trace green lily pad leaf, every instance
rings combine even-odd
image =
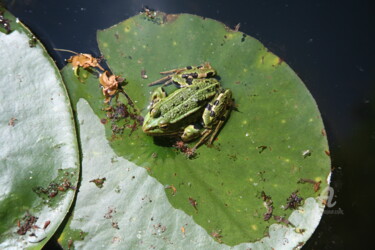
[[[154,178],[150,176],[147,170],[117,155],[110,146],[105,134],[104,127],[86,100],[80,99],[76,105],[83,159],[82,164],[82,176],[80,190],[77,195],[74,211],[58,240],[64,249],[91,249],[104,248],[108,249],[131,248],[143,249],[180,248],[192,246],[197,249],[233,249],[225,244],[221,244],[211,237],[200,225],[196,224],[191,216],[180,210],[172,207],[165,192],[165,187]],[[288,219],[296,228],[280,224],[271,224],[269,230],[269,235],[254,243],[245,243],[237,245],[234,249],[289,249],[299,245],[308,239],[317,225],[324,208],[320,199],[308,198],[303,206],[292,213]],[[94,180],[106,179],[102,186],[95,185]]]
[[[291,248],[303,243],[310,237],[318,224],[324,207],[322,200],[329,184],[330,162],[328,145],[319,111],[314,100],[302,82],[286,63],[266,49],[260,42],[245,34],[231,30],[219,22],[188,14],[170,15],[159,13],[155,16],[138,15],[108,29],[98,32],[99,46],[113,73],[125,77],[128,83],[123,87],[143,116],[146,112],[152,88],[146,85],[160,78],[161,71],[209,62],[216,69],[223,87],[232,90],[236,107],[215,141],[213,147],[203,146],[199,148],[197,158],[189,159],[175,148],[145,134],[140,129],[135,115],[131,116],[132,109],[122,96],[111,101],[115,116],[109,110],[109,106],[104,104],[97,77],[88,71],[80,70],[80,80],[74,76],[70,66],[65,67],[62,73],[74,106],[80,117],[82,111],[76,106],[80,99],[84,98],[98,118],[97,122],[90,122],[91,127],[100,121],[104,126],[107,139],[115,154],[138,166],[142,167],[165,188],[164,193],[172,207],[193,219],[195,227],[206,230],[191,230],[195,237],[205,239],[201,246],[208,247],[220,243],[224,246],[256,246],[260,244],[275,247],[285,245]],[[172,227],[177,218],[172,216],[164,222],[179,238],[168,238],[176,247],[194,243],[194,241],[184,242],[180,232],[188,233],[185,224],[191,226],[193,222],[185,220]],[[94,241],[105,235],[106,239],[135,244],[123,235],[114,234],[109,231],[99,235],[83,224],[75,224],[74,229],[89,233],[87,237]],[[127,233],[137,236],[139,231],[152,234],[153,222],[139,211],[146,222],[117,224],[128,229]],[[117,202],[118,197],[114,194],[91,191],[93,201],[106,199],[108,206]],[[137,191],[132,192],[135,200],[154,189],[137,182]],[[127,171],[128,165],[123,163],[121,168],[106,167],[107,171]],[[93,175],[93,181],[106,177],[102,190],[111,180],[105,176]],[[77,216],[75,210],[71,224],[89,219]],[[154,206],[153,215],[164,214],[163,208]],[[288,244],[280,239],[280,235],[289,235]],[[138,242],[145,242],[146,233],[140,233],[142,237]],[[120,126],[118,122],[119,113],[124,115]],[[86,214],[94,214],[94,208],[87,209]],[[133,207],[124,205],[124,210],[133,211]],[[94,161],[102,167],[109,165]],[[135,181],[126,177],[123,182]],[[100,221],[103,217],[95,216],[96,220]],[[118,215],[118,222],[125,214]],[[94,157],[93,153],[85,157]]]
[[[69,100],[59,72],[54,63],[42,45],[35,38],[32,33],[5,10],[1,10],[2,17],[7,20],[10,26],[10,30],[6,32],[0,32],[0,137],[2,142],[0,146],[0,182],[2,187],[0,193],[0,249],[20,248],[40,249],[55,232],[67,213],[73,201],[79,175],[79,155],[74,122]]]

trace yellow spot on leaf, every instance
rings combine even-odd
[[[283,160],[286,162],[289,163],[290,161],[291,160],[287,158]]]
[[[226,39],[232,39],[233,38],[233,34],[231,33],[227,33],[226,35]]]
[[[145,50],[146,46],[146,45],[142,45],[142,46]]]
[[[314,181],[315,180],[317,182],[321,181],[323,179],[320,177],[315,177]]]
[[[254,224],[250,226],[252,227],[251,228],[255,231],[259,228],[256,227],[258,226]]]
[[[247,72],[249,70],[245,68],[244,67],[243,72]]]
[[[242,123],[244,125],[245,125],[249,122],[247,120],[243,120]]]
[[[174,40],[172,44],[175,46],[177,45],[177,42],[175,41]]]
[[[280,121],[282,122],[280,123],[285,124],[286,122],[286,120],[284,119]]]
[[[60,236],[57,241],[58,241],[58,243],[62,244],[62,242],[64,242],[66,237],[64,236],[66,236],[64,232],[62,232]]]
[[[272,60],[272,65],[278,65],[280,60],[279,57],[275,56],[274,56]]]
[[[129,32],[131,30],[129,26],[126,26],[124,29],[125,32]]]
[[[256,66],[259,68],[265,68],[272,69],[280,63],[280,60],[277,56],[270,52],[263,51],[263,53],[260,53],[257,62],[258,62]]]
[[[312,122],[313,120],[313,118],[311,118],[310,117],[309,122]]]
[[[104,42],[103,45],[104,47],[108,47],[108,43]]]
[[[253,182],[253,178],[249,178],[249,181],[252,182]]]

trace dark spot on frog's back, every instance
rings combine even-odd
[[[187,66],[186,69],[191,70],[192,68],[192,66]]]
[[[215,100],[214,104],[216,107],[219,103],[219,100]]]
[[[186,81],[187,84],[190,85],[192,84],[193,79],[191,78],[187,78]]]
[[[215,112],[211,110],[210,115],[212,117],[216,116],[215,115]]]
[[[210,103],[208,105],[207,103],[206,109],[209,111],[211,111],[212,107]]]
[[[213,72],[208,72],[207,75],[207,77],[212,77],[213,76]]]
[[[198,77],[198,73],[193,73],[190,75],[194,78],[197,78]]]

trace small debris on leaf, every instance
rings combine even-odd
[[[293,226],[294,228],[294,225],[287,219],[286,218],[281,216],[276,216],[276,215],[272,217],[278,222],[284,223],[284,224]]]
[[[142,69],[141,72],[141,78],[144,79],[148,79],[148,75],[146,74],[146,70]]]
[[[27,43],[29,43],[29,47],[32,48],[36,47],[37,41],[36,37],[33,35],[29,38],[29,42]]]
[[[120,229],[118,225],[118,222],[112,222],[112,227],[119,230]]]
[[[198,210],[197,207],[198,204],[196,200],[191,197],[188,198],[190,204],[193,206],[197,213]]]
[[[264,215],[263,218],[266,222],[267,221],[272,217],[273,209],[273,202],[270,196],[267,196],[264,191],[262,191],[261,196],[264,202],[265,208],[266,206],[267,211]]]
[[[302,183],[300,184],[306,183],[310,183],[314,185],[313,188],[314,186],[314,191],[317,192],[320,188],[321,181],[318,181],[318,182],[311,179],[306,179],[302,178],[296,183]]]
[[[167,227],[162,225],[161,223],[156,224],[158,225],[153,225],[154,230],[156,230],[151,234],[155,235],[159,235],[163,233],[167,230]]]
[[[151,10],[148,6],[144,6],[143,9],[143,11],[148,18],[153,19],[156,17],[156,11],[152,9]]]
[[[9,121],[8,124],[10,126],[14,127],[15,125],[15,121],[16,123],[17,119],[12,117]]]
[[[72,186],[71,182],[64,176],[58,180],[60,183],[54,181],[49,184],[47,188],[42,188],[44,187],[38,186],[33,188],[33,191],[40,196],[46,196],[49,198],[53,198],[57,196],[59,192],[59,191],[64,192],[70,189],[75,191],[76,187]],[[65,175],[67,173],[66,171]]]
[[[91,180],[88,182],[93,182],[98,188],[102,188],[106,179],[104,176],[103,178],[99,178]]]
[[[131,129],[129,136],[140,126],[143,124],[143,117],[139,115],[137,111],[130,106],[124,104],[118,101],[115,105],[107,107],[101,110],[106,111],[106,115],[109,120],[111,124],[111,129],[114,136],[123,134],[124,130],[127,128]]]
[[[49,226],[51,221],[50,220],[46,220],[48,221],[45,221],[43,228],[44,229],[45,229]]]
[[[173,184],[171,185],[167,185],[166,184],[165,189],[171,189],[172,191],[172,196],[174,196],[176,194],[177,190],[174,186]]]
[[[29,230],[35,227],[34,225],[38,219],[39,218],[32,215],[28,212],[26,212],[26,215],[22,218],[23,223],[18,222],[18,227],[17,234],[21,235],[25,235]]]
[[[298,190],[294,192],[287,198],[287,204],[284,208],[284,210],[291,209],[295,209],[302,204],[303,198],[298,196],[298,192],[299,192]]]
[[[239,23],[235,26],[234,31],[237,32],[238,32],[240,28],[241,24]]]
[[[107,212],[104,216],[105,219],[110,219],[114,216],[111,215],[114,213],[116,213],[116,209],[114,208],[108,207],[108,211]]]
[[[120,83],[124,82],[125,79],[110,73],[109,71],[105,71],[104,73],[99,75],[99,81],[102,86],[102,92],[105,97],[105,103],[109,103],[112,98],[120,91]]]
[[[187,159],[188,157],[189,159],[194,157],[195,155],[196,157],[195,150],[193,148],[189,148],[183,141],[176,141],[176,143],[172,146],[175,148],[179,150],[186,155]]]
[[[71,238],[68,240],[68,244],[66,245],[68,245],[68,249],[72,249],[71,248],[73,245],[73,240]]]
[[[305,158],[309,157],[310,155],[311,157],[311,153],[312,154],[310,150],[306,150],[302,152],[302,156]]]
[[[266,149],[269,147],[263,145],[262,146],[258,146],[257,148],[259,151],[259,153],[261,153]]]
[[[223,236],[221,234],[221,230],[217,230],[219,231],[213,231],[211,234],[211,235],[217,242],[222,243],[222,238]]]
[[[75,54],[76,55],[72,56],[68,59],[66,59],[67,62],[72,64],[74,74],[78,79],[79,77],[78,71],[81,67],[85,69],[86,69],[90,67],[97,68],[98,68],[103,71],[105,71],[103,67],[99,64],[101,58],[96,58],[94,57],[90,54],[82,53],[78,53],[70,50],[62,49],[55,49],[53,50],[67,52]]]
[[[151,157],[153,158],[157,158],[158,156],[159,155],[155,152],[153,153],[152,153]]]

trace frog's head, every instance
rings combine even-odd
[[[172,135],[178,133],[178,129],[176,132],[176,129],[163,118],[165,117],[159,117],[155,118],[151,116],[153,115],[149,111],[144,118],[144,122],[142,128],[143,132],[149,135],[153,136]]]

